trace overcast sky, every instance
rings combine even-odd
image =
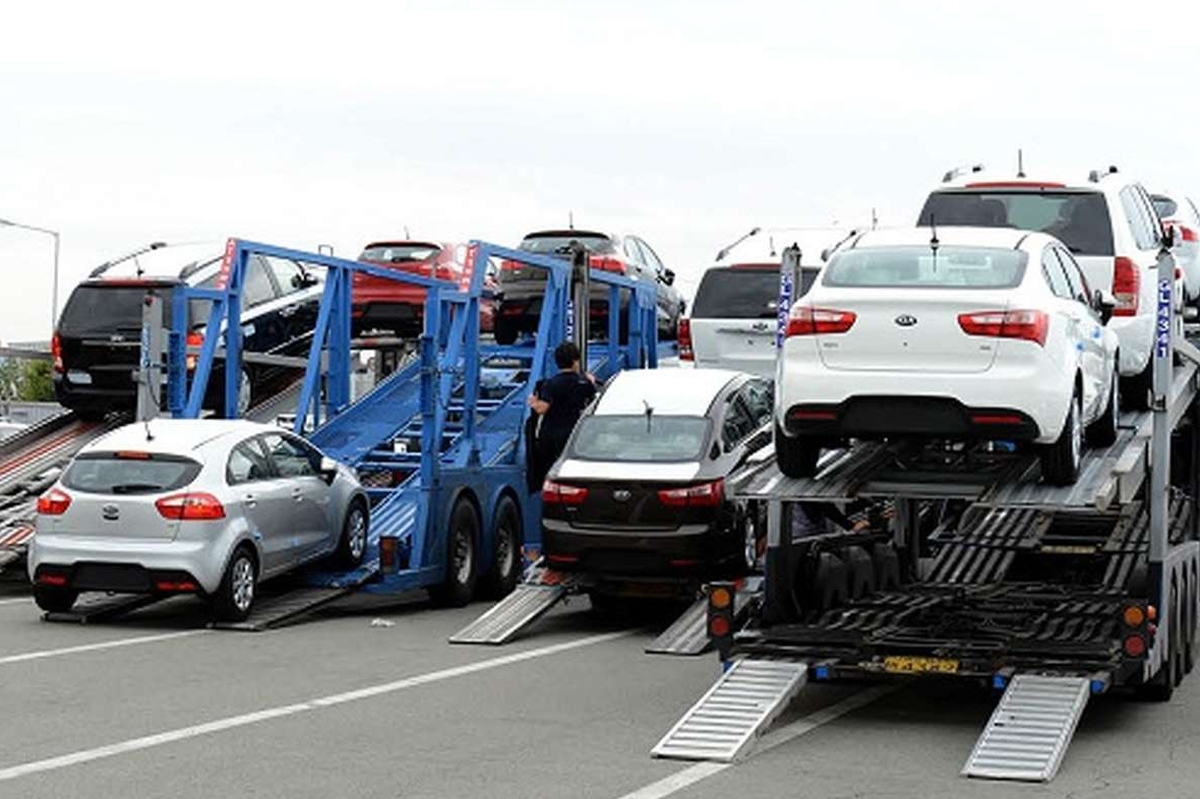
[[[911,223],[925,195],[946,168],[969,161],[1014,170],[1016,147],[1024,147],[1027,171],[1078,181],[1093,167],[1115,163],[1152,187],[1200,193],[1200,16],[1189,3],[962,2],[570,2],[206,2],[7,3],[0,28],[0,217],[62,231],[61,296],[95,264],[146,242],[246,237],[310,250],[325,242],[351,257],[369,239],[403,234],[439,239],[481,238],[513,246],[528,230],[567,223],[640,234],[653,245],[689,293],[717,249],[753,226],[802,226],[867,220],[875,207],[883,224]],[[50,240],[0,226],[0,340],[46,338],[50,325]]]

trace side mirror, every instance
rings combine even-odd
[[[1100,289],[1096,289],[1093,294],[1092,303],[1093,309],[1099,314],[1102,324],[1106,324],[1112,318],[1116,303],[1115,297],[1110,293]]]
[[[821,250],[820,257],[823,262],[827,262],[830,256],[831,252],[829,248],[826,248]]]
[[[327,456],[323,456],[320,463],[320,477],[328,484],[332,484],[337,476],[338,470],[338,462],[334,459]]]

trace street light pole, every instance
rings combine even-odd
[[[54,329],[57,321],[57,315],[59,280],[59,267],[60,235],[57,231],[30,225],[23,224],[0,218],[0,225],[42,233],[51,236],[53,240],[52,303],[51,312],[51,333]]]

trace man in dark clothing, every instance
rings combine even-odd
[[[549,469],[561,454],[574,427],[582,412],[597,394],[593,375],[580,373],[580,350],[572,342],[564,342],[555,349],[555,361],[560,370],[556,375],[544,381],[529,399],[530,408],[541,417],[537,432],[535,461],[537,480],[530,479],[530,483],[539,485]]]

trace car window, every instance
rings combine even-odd
[[[647,261],[635,237],[630,236],[623,239],[623,250],[629,262],[640,267]]]
[[[747,407],[750,413],[756,428],[766,424],[771,420],[773,408],[773,388],[771,383],[765,380],[755,379],[748,382],[743,391]]]
[[[1146,216],[1146,212],[1134,186],[1126,186],[1119,194],[1121,205],[1138,249],[1144,250],[1151,249],[1156,246],[1154,233]]]
[[[243,307],[253,307],[276,298],[276,291],[266,265],[260,257],[255,256],[250,258],[246,268],[245,279],[242,294],[242,301]]]
[[[576,428],[571,445],[572,457],[587,460],[626,462],[682,462],[699,460],[710,439],[710,421],[704,417],[637,415],[592,415],[583,417]]]
[[[142,326],[143,300],[152,287],[148,285],[82,284],[73,291],[59,319],[59,332],[65,335],[82,336],[97,334],[109,335],[117,332],[131,333],[135,341]],[[170,299],[171,289],[166,286],[154,289],[167,300],[163,303],[164,323],[169,324],[171,304]]]
[[[1055,255],[1052,247],[1047,247],[1044,251],[1042,257],[1042,265],[1043,277],[1055,296],[1065,299],[1075,299],[1061,264]]]
[[[727,401],[722,426],[722,444],[728,450],[745,440],[758,426],[746,404],[742,389],[729,396]]]
[[[227,466],[227,482],[232,485],[258,481],[268,479],[272,476],[270,463],[259,446],[257,441],[252,440],[239,443],[231,452]]]
[[[1074,258],[1067,251],[1060,247],[1054,247],[1054,252],[1060,261],[1073,295],[1078,301],[1090,307],[1091,303],[1091,291],[1086,279]]]
[[[1176,215],[1178,207],[1177,203],[1171,198],[1164,195],[1151,195],[1151,200],[1158,215],[1163,219],[1168,219]]]
[[[270,257],[264,257],[275,278],[275,281],[281,293],[286,295],[299,290],[303,288],[302,278],[303,274],[299,266],[291,261]]]
[[[1024,252],[1017,249],[943,245],[935,249],[927,245],[867,247],[843,250],[835,254],[823,272],[822,284],[830,287],[962,289],[1010,288],[1019,285],[1023,277],[1027,258]]]
[[[1063,242],[1073,254],[1112,256],[1114,252],[1112,222],[1104,195],[1099,191],[1046,190],[1031,191],[1025,190],[1004,191],[982,189],[937,191],[930,195],[919,217],[918,226],[929,227],[932,220],[938,226],[960,225],[1010,228],[1046,232]]]
[[[291,477],[314,476],[318,474],[317,467],[307,449],[297,441],[279,434],[268,434],[263,440],[273,462],[277,473],[283,477]]]
[[[175,490],[191,483],[201,471],[201,464],[186,457],[157,453],[135,452],[89,452],[78,455],[61,478],[63,486],[83,492],[120,495],[158,493]]]
[[[661,274],[665,268],[660,259],[647,242],[639,239],[639,243],[646,257],[646,261],[657,273]]]

